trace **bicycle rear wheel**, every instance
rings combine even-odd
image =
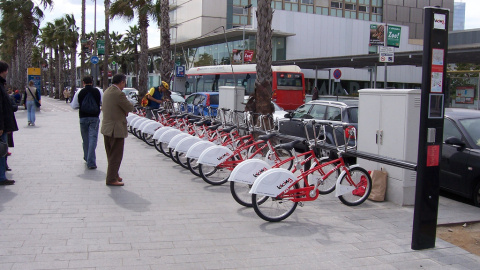
[[[264,202],[259,201],[259,196],[264,196],[262,195],[252,194],[252,199],[253,207],[257,215],[261,218],[266,221],[273,222],[278,222],[283,220],[289,217],[295,210],[299,202],[293,202],[292,200],[272,197],[266,197]],[[299,188],[298,182],[293,188]]]
[[[353,191],[349,192],[338,197],[343,204],[350,206],[356,206],[361,204],[367,199],[370,194],[372,186],[372,182],[370,176],[366,170],[362,168],[358,167],[353,168],[348,170],[351,177],[349,177],[346,172],[340,181],[340,185],[354,188]]]
[[[252,185],[231,181],[230,184],[230,190],[232,195],[236,202],[237,202],[241,205],[247,207],[251,207],[253,206],[252,201],[252,194],[249,193],[250,190]],[[264,202],[269,198],[265,196],[257,196],[258,202],[258,204],[262,204]]]
[[[161,154],[162,153],[166,156],[170,158],[171,157],[168,146],[168,143],[160,142],[159,141],[158,145],[161,150]]]
[[[175,149],[169,148],[168,149],[169,156],[172,160],[173,161],[178,164],[179,163],[177,158],[176,157],[176,152],[173,150]]]
[[[159,152],[163,154],[162,150],[163,151],[160,147],[160,141],[156,140],[154,142],[155,149]]]
[[[221,185],[227,182],[229,177],[231,173],[231,171],[229,168],[225,168],[217,166],[211,166],[203,164],[199,164],[199,169],[200,175],[204,181],[212,185]],[[227,161],[232,159],[232,157],[228,159],[227,160]]]

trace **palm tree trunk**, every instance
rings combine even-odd
[[[82,0],[82,25],[81,30],[82,32],[81,37],[81,41],[84,40],[85,40],[85,29],[86,21],[85,23],[86,4],[86,0]],[[85,53],[83,52],[83,48],[81,48],[81,68],[80,73],[81,79],[83,79],[85,71]]]
[[[140,15],[139,18],[140,40],[140,48],[141,50],[139,58],[139,62],[144,64],[140,65],[139,84],[138,88],[140,96],[144,96],[148,90],[148,65],[146,64],[148,61],[148,35],[147,31],[149,24],[148,20],[148,16],[146,15]]]
[[[61,63],[60,64],[59,49],[57,48],[55,48],[55,87],[54,98],[57,99],[59,98],[59,94],[60,84]]]
[[[54,72],[54,67],[53,52],[53,48],[51,47],[50,46],[49,64],[49,73],[48,78],[49,76],[49,96],[52,97],[53,97],[53,88],[55,84]]]
[[[170,28],[169,21],[170,23],[169,14],[169,0],[161,0],[161,15],[160,13],[161,21],[161,58],[162,60],[160,70],[162,80],[168,83],[170,82],[171,75],[173,68],[173,62],[170,45]]]
[[[71,48],[71,57],[70,55],[71,61],[71,71],[70,75],[71,87],[71,98],[73,98],[74,91],[76,90],[76,55],[77,45],[75,42],[75,46]]]
[[[108,86],[108,74],[109,66],[108,68],[109,60],[109,49],[110,45],[109,24],[109,18],[110,0],[104,0],[105,8],[105,52],[103,66],[103,89],[105,90]]]
[[[272,72],[271,68],[272,58],[272,32],[271,25],[273,14],[271,6],[271,0],[259,0],[258,2],[257,17],[258,25],[256,49],[257,57],[256,55],[257,64],[256,68],[257,74],[255,85],[255,112],[265,114],[273,113],[274,109],[271,103],[272,89]]]

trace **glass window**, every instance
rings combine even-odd
[[[354,107],[352,108],[348,108],[347,111],[348,116],[349,120],[347,120],[351,123],[358,123],[358,108]]]
[[[294,111],[293,116],[293,118],[304,118],[306,114],[307,115],[312,106],[312,104],[305,104],[303,105],[302,105]]]
[[[326,116],[326,120],[337,121],[341,121],[341,108],[335,107],[330,107],[332,106],[328,107]]]
[[[325,116],[325,114],[327,106],[325,105],[320,105],[316,104],[318,105],[314,105],[310,112],[310,115],[315,119],[324,120]]]
[[[298,0],[285,0],[285,2],[299,3],[298,2]]]
[[[289,10],[290,11],[292,7],[292,4],[290,3],[285,3],[285,10]]]
[[[351,10],[356,10],[356,6],[352,4],[345,4],[345,9],[348,10],[346,9]]]
[[[355,19],[356,19],[356,12],[353,12],[353,10],[350,14],[350,18]]]
[[[233,9],[233,14],[244,14],[244,10],[246,9],[242,9],[244,8],[238,6],[234,6]]]
[[[477,146],[480,146],[480,118],[475,118],[471,119],[466,119],[460,120],[461,125],[464,127],[467,132],[467,133]],[[446,120],[445,123],[446,125]]]
[[[241,5],[240,2],[240,0],[233,0],[233,4],[234,6],[238,6]]]
[[[360,5],[359,7],[359,11],[364,12],[369,12],[369,7],[368,6],[364,6]]]
[[[313,14],[313,6],[307,6],[307,13],[309,13]]]
[[[369,2],[369,1],[367,0],[359,0],[359,4],[369,4]],[[368,1],[367,3],[366,1],[367,1]]]
[[[302,5],[303,4],[306,4],[313,5],[313,0],[301,0]]]
[[[453,122],[453,121],[449,119],[445,119],[444,124],[443,141],[451,137],[455,137],[459,139],[462,139],[462,136],[460,132]]]
[[[331,5],[331,7],[334,8],[343,8],[343,3],[339,2],[333,2],[332,0]]]
[[[342,11],[341,9],[337,9],[336,12],[336,16],[338,17],[342,17],[343,16]]]
[[[232,19],[232,23],[235,24],[240,24],[240,16],[234,15]]]

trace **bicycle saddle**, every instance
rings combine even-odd
[[[296,144],[301,142],[301,140],[295,140],[287,143],[279,144],[274,147],[275,149],[279,149],[292,150]]]

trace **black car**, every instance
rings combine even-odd
[[[473,200],[474,205],[480,206],[480,111],[465,109],[457,109],[447,108],[445,111],[445,116],[443,137],[442,158],[440,164],[440,188],[469,199]]]
[[[345,123],[356,129],[358,126],[358,100],[351,100],[336,101],[314,100],[302,105],[291,114],[291,119],[283,119],[279,121],[279,132],[284,135],[305,138],[306,135],[301,122],[295,120],[303,119],[307,120],[311,119],[324,120],[334,123]],[[333,133],[331,129],[327,128],[325,136],[326,143],[333,145],[335,145]],[[344,134],[338,129],[336,134],[338,145],[344,145]],[[311,124],[307,124],[307,129],[309,134],[309,138],[313,139],[313,131]],[[330,155],[329,151],[325,151],[324,155]],[[303,150],[299,145],[297,150]]]

